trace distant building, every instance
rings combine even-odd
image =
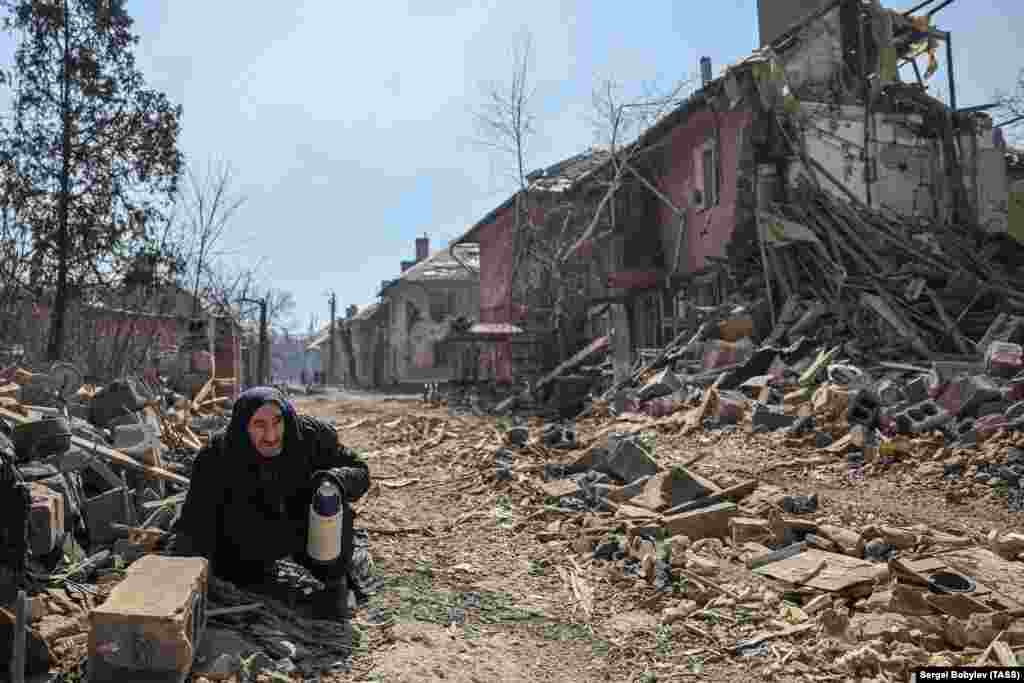
[[[385,325],[388,356],[385,363],[388,383],[413,384],[436,381],[445,382],[456,378],[456,364],[445,341],[451,334],[458,318],[475,319],[480,310],[479,253],[476,249],[464,250],[457,260],[447,248],[429,254],[429,239],[417,238],[417,258],[415,262],[403,262],[403,271],[398,278],[384,283],[379,293],[388,315]],[[361,344],[364,354],[367,347]]]

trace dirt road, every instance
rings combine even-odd
[[[577,552],[572,543],[581,515],[568,516],[549,510],[538,471],[544,463],[573,461],[610,426],[610,419],[579,422],[579,450],[550,452],[535,444],[519,452],[513,480],[496,481],[492,456],[502,439],[494,418],[451,417],[447,410],[408,400],[337,400],[297,397],[298,409],[335,421],[344,444],[360,450],[370,464],[374,485],[358,506],[357,526],[369,529],[376,574],[384,584],[355,619],[362,636],[350,673],[334,681],[532,681],[821,680],[827,666],[862,642],[837,643],[810,626],[800,635],[773,640],[740,656],[729,653],[734,645],[779,621],[779,587],[745,569],[734,550],[715,540],[701,549],[712,558],[711,583],[742,601],[725,599],[710,603],[694,617],[664,625],[663,610],[693,596],[684,579],[672,592],[659,594],[644,578],[625,576],[620,563],[593,561],[591,552]],[[871,469],[863,477],[851,478],[843,458],[814,463],[813,450],[738,431],[680,435],[677,422],[644,422],[654,435],[658,464],[667,468],[710,450],[692,470],[724,487],[754,477],[792,494],[819,494],[818,510],[812,519],[855,527],[864,524],[907,526],[917,524],[982,543],[991,528],[1008,529],[1017,521],[997,489],[943,481],[941,464],[910,462]],[[967,506],[951,487],[970,498]],[[832,680],[851,680],[833,672]]]

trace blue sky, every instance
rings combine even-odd
[[[242,263],[262,260],[266,282],[295,294],[299,329],[305,329],[312,315],[327,319],[327,290],[336,290],[340,307],[372,303],[381,280],[397,276],[400,260],[413,258],[415,236],[428,234],[434,250],[456,237],[509,195],[512,185],[493,153],[475,144],[472,113],[481,101],[481,83],[510,76],[511,53],[523,30],[532,33],[538,134],[527,154],[532,169],[585,150],[595,139],[588,121],[593,85],[607,76],[631,85],[654,80],[669,82],[696,72],[702,54],[712,57],[715,72],[757,46],[756,0],[647,0],[641,3],[528,0],[497,2],[340,2],[333,0],[258,2],[191,0],[127,0],[140,42],[137,59],[149,82],[185,107],[182,147],[191,161],[226,160],[237,169],[238,188],[248,199],[233,221],[227,238]],[[939,27],[953,30],[959,107],[985,103],[996,88],[1010,86],[1024,58],[1016,36],[1024,27],[1024,3],[1019,0],[959,0],[936,15]],[[933,81],[945,91],[944,65]]]

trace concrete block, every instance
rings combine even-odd
[[[31,499],[30,524],[30,549],[32,554],[38,557],[46,555],[53,551],[63,541],[65,530],[65,520],[64,499],[63,495],[37,482],[29,483]]]
[[[904,402],[908,399],[906,391],[903,386],[891,379],[886,379],[878,383],[875,388],[875,393],[881,405],[886,406],[892,406]],[[917,400],[923,400],[927,395]]]
[[[630,483],[641,477],[657,474],[658,467],[654,460],[644,451],[635,438],[619,439],[607,462],[607,471],[614,476],[626,483]]]
[[[669,395],[681,389],[682,385],[678,377],[669,369],[666,368],[661,371],[638,392],[638,399],[642,401]]]
[[[925,375],[921,375],[905,385],[904,390],[906,400],[912,403],[918,403],[927,399],[928,397],[929,384],[928,379]]]
[[[131,525],[134,521],[131,506],[128,501],[128,492],[123,486],[103,493],[86,501],[85,506],[85,517],[91,540],[94,545],[105,545],[111,543],[116,539],[117,535],[111,527],[112,522]]]
[[[84,504],[84,497],[81,485],[81,479],[74,473],[66,473],[38,481],[43,485],[62,496],[64,507],[65,531],[71,532],[81,515]]]
[[[932,430],[953,419],[953,415],[936,402],[929,399],[904,409],[891,417],[896,421],[899,431],[906,433],[920,433]]]
[[[149,424],[123,424],[114,426],[113,430],[114,442],[114,448],[127,452],[132,449],[141,450],[151,448],[158,448],[160,444],[159,431],[154,429]]]
[[[662,526],[670,536],[683,534],[693,540],[712,537],[725,538],[730,535],[729,520],[736,516],[737,506],[730,502],[723,502],[714,505],[665,517]]]
[[[797,417],[774,411],[761,403],[755,403],[752,418],[752,423],[754,430],[765,430],[773,431],[790,427],[796,421]]]
[[[131,565],[124,580],[114,588],[105,602],[91,612],[88,648],[90,683],[103,683],[127,680],[136,681],[182,681],[188,676],[204,633],[208,579],[208,562],[202,558],[188,558],[147,555]]]

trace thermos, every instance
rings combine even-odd
[[[335,562],[341,556],[344,513],[342,493],[336,484],[329,480],[322,480],[312,498],[310,506],[307,545],[307,553],[313,560],[323,563]]]

